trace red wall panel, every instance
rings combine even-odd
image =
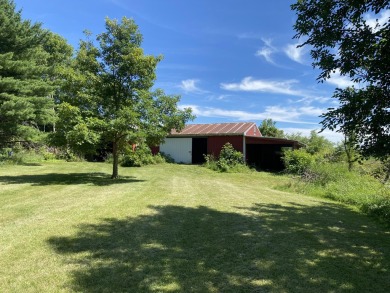
[[[243,152],[243,136],[215,136],[213,137],[208,137],[207,148],[207,150],[208,154],[212,154],[216,157],[218,157],[223,146],[228,142],[232,144],[234,148],[238,151]]]

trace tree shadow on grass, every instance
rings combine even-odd
[[[87,184],[99,186],[104,186],[116,184],[120,184],[138,182],[144,182],[131,176],[122,176],[118,179],[110,179],[110,175],[105,173],[98,172],[92,173],[54,173],[31,175],[5,176],[0,176],[0,183],[13,184],[23,184],[28,183],[34,186],[59,185],[70,185]]]
[[[73,290],[85,292],[357,292],[390,292],[389,276],[390,260],[389,233],[370,223],[368,219],[339,205],[325,204],[316,206],[256,204],[250,208],[239,208],[239,213],[223,212],[204,207],[191,208],[179,206],[153,206],[154,214],[124,219],[104,219],[100,224],[80,224],[78,233],[72,237],[53,237],[47,241],[58,253],[66,255],[68,261],[76,264],[71,286]]]

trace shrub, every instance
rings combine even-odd
[[[0,148],[0,161],[5,161],[7,160],[12,156],[13,152],[11,148]]]
[[[368,214],[377,218],[382,222],[383,222],[389,226],[390,226],[390,196],[388,196],[384,198],[378,198],[370,202],[364,203],[361,206],[362,211]]]
[[[16,146],[12,148],[4,148],[0,149],[0,162],[3,164],[14,164],[19,165],[17,164],[36,163],[56,159],[56,155],[45,147],[27,148],[19,146]]]
[[[162,160],[162,163],[173,163],[175,162],[173,158],[168,154],[166,154],[164,152],[160,152],[154,156],[159,158],[156,160]]]
[[[215,171],[219,171],[217,163],[218,161],[213,154],[206,154],[208,155],[204,155],[205,161],[204,166],[210,169]]]
[[[63,160],[69,162],[80,162],[84,161],[84,159],[82,155],[79,155],[75,153],[69,149],[63,148],[58,148],[57,150],[56,148],[56,153],[55,158],[59,160]]]
[[[246,172],[250,170],[246,165],[243,158],[243,154],[235,149],[230,143],[226,143],[222,148],[218,159],[217,161],[213,155],[205,155],[205,166],[210,169],[215,171],[226,172]]]
[[[305,169],[301,175],[301,179],[306,182],[311,183],[318,185],[324,186],[328,183],[337,180],[342,177],[344,173],[349,171],[346,165],[341,163],[329,163],[322,161],[322,162],[317,160],[311,164]]]
[[[231,143],[226,143],[222,148],[222,149],[219,156],[219,161],[224,161],[227,165],[232,166],[239,164],[244,164],[243,154],[240,152],[235,150]]]
[[[153,156],[149,147],[143,144],[139,144],[134,150],[130,148],[126,150],[121,163],[121,166],[126,167],[140,167],[144,165],[153,164]]]
[[[312,166],[315,161],[315,156],[314,156],[309,153],[304,149],[300,149],[296,150],[288,150],[284,151],[284,155],[283,155],[282,159],[284,163],[286,172],[292,174],[297,174],[301,175],[306,171],[307,171],[310,166]]]
[[[390,157],[388,157],[380,162],[376,168],[372,170],[371,174],[376,178],[385,184],[389,181],[390,177]]]
[[[145,165],[165,163],[173,160],[166,155],[162,154],[153,155],[149,147],[145,144],[140,144],[134,150],[131,148],[127,149],[123,158],[121,162],[121,166],[126,167],[140,167]]]

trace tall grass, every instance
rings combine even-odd
[[[18,149],[4,148],[0,149],[0,165],[4,165],[8,164],[15,165],[19,165],[35,163],[39,163],[47,161],[52,161],[56,160],[56,155],[48,151],[42,147],[43,148],[32,149],[28,149],[22,148]]]
[[[295,176],[292,182],[286,184],[287,189],[308,195],[332,199],[340,202],[356,206],[364,212],[376,218],[390,226],[390,188],[382,183],[377,179],[370,175],[364,172],[359,172],[359,170],[348,171],[348,166],[344,163],[336,163],[322,162],[310,166],[299,176]]]

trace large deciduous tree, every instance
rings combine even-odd
[[[113,163],[112,179],[118,178],[118,159],[121,152],[127,145],[142,142],[156,145],[174,128],[179,130],[184,127],[185,122],[192,118],[190,109],[179,110],[177,106],[180,97],[165,95],[162,90],[150,91],[156,79],[155,69],[161,58],[149,55],[145,55],[141,47],[142,36],[133,20],[124,17],[121,21],[106,19],[106,31],[100,34],[93,41],[89,32],[87,41],[82,41],[71,69],[65,72],[64,78],[70,81],[63,87],[64,93],[60,100],[59,113],[59,121],[52,139],[59,145],[65,145],[81,153],[94,150],[102,141],[112,145]]]
[[[313,65],[321,70],[318,80],[323,81],[331,77],[331,73],[339,73],[360,85],[343,89],[336,89],[333,97],[339,100],[339,108],[331,108],[323,117],[322,123],[324,128],[335,129],[347,135],[353,134],[356,138],[357,144],[365,156],[374,156],[378,158],[385,158],[390,155],[390,22],[390,2],[386,0],[300,0],[291,7],[297,14],[297,19],[294,27],[297,32],[295,37],[304,40],[302,46],[310,46]]]
[[[41,28],[40,24],[32,23],[28,20],[22,20],[21,11],[17,11],[14,2],[10,0],[0,0],[0,144],[12,144],[16,141],[36,141],[40,136],[42,126],[53,123],[55,118],[53,96],[55,88],[51,78],[55,65],[51,58],[55,48],[49,48],[49,41],[55,39],[55,35]]]
[[[320,153],[324,154],[332,152],[334,148],[334,144],[323,136],[319,135],[317,131],[315,130],[311,130],[309,136],[305,136],[298,132],[299,133],[286,134],[285,136],[287,139],[294,140],[298,141],[304,144],[305,146],[306,151],[311,154],[320,154]]]
[[[262,135],[267,137],[284,138],[284,134],[283,130],[277,128],[276,126],[276,122],[269,118],[270,119],[264,119],[260,125],[258,127]]]

